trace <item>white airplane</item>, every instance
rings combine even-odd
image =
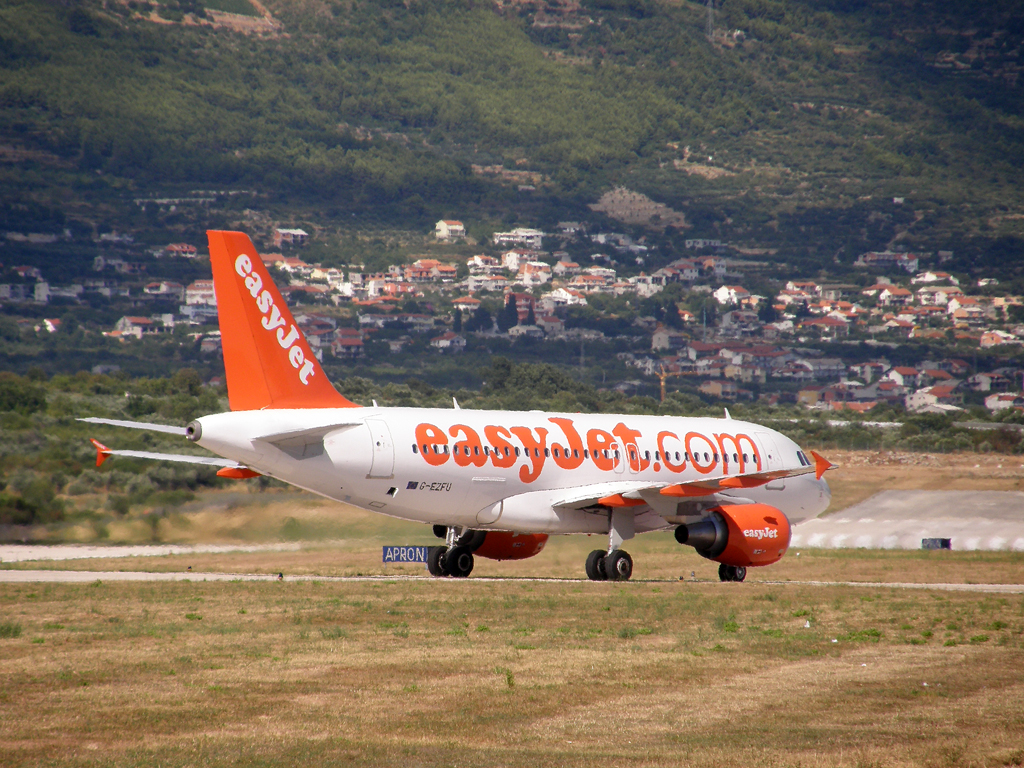
[[[221,333],[230,411],[197,418],[184,428],[93,418],[84,421],[176,433],[223,458],[113,450],[95,441],[98,465],[115,455],[219,465],[218,475],[239,478],[267,475],[328,498],[393,517],[430,524],[446,544],[429,549],[428,569],[435,576],[468,577],[478,556],[501,560],[529,558],[541,552],[550,534],[607,534],[608,547],[591,552],[584,566],[591,580],[627,580],[632,575],[633,561],[621,545],[638,533],[675,528],[675,538],[718,564],[722,581],[744,581],[747,567],[773,564],[785,554],[791,538],[791,524],[819,514],[828,506],[832,493],[822,475],[832,464],[814,452],[811,460],[790,438],[763,426],[726,417],[721,419],[597,414],[461,410],[453,399],[452,409],[361,407],[342,396],[328,380],[247,234],[212,230],[208,236]]]

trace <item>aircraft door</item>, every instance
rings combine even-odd
[[[395,459],[394,446],[389,428],[383,420],[367,419],[366,424],[369,429],[371,438],[371,466],[367,478],[389,478],[393,476]]]
[[[777,446],[769,433],[754,433],[760,447],[762,458],[763,468],[768,471],[778,470],[783,468],[783,462]],[[784,490],[785,486],[785,479],[778,479],[772,481],[765,485],[765,489],[776,491]]]
[[[617,440],[611,449],[612,453],[611,453],[614,464],[614,470],[616,474],[623,474],[625,467],[628,463],[628,458],[622,445],[621,441]]]

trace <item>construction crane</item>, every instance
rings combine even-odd
[[[671,377],[674,377],[690,375],[696,375],[695,372],[673,371],[667,371],[664,365],[662,364],[659,372],[655,374],[660,379],[660,402],[663,404],[666,398],[666,380]]]

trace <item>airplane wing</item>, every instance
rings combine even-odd
[[[186,431],[184,427],[177,427],[160,424],[100,418],[96,417],[77,418],[78,421],[95,424],[108,425],[129,428],[160,432],[182,436],[186,436]]]
[[[814,473],[818,479],[834,466],[817,453],[812,451],[815,462],[814,466],[803,466],[791,469],[749,473],[718,478],[697,479],[680,483],[665,482],[655,483],[636,481],[624,481],[596,484],[569,490],[566,496],[551,505],[557,508],[580,509],[593,506],[618,507],[631,507],[652,504],[652,492],[664,497],[696,499],[713,496],[717,494],[762,486],[774,480]]]

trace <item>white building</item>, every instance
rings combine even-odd
[[[216,306],[217,302],[212,280],[196,280],[185,289],[185,295],[186,305],[201,305]]]
[[[447,241],[458,239],[465,238],[466,234],[464,226],[461,221],[453,220],[439,220],[435,226],[435,235],[437,239]]]
[[[273,241],[276,247],[280,247],[283,245],[305,245],[308,240],[308,234],[305,230],[299,229],[288,229],[280,228],[275,230]]]
[[[551,267],[546,263],[534,261],[530,261],[521,264],[514,282],[520,283],[528,287],[533,287],[548,283],[552,278]]]
[[[456,351],[460,351],[464,349],[466,345],[466,339],[462,336],[453,332],[448,331],[430,340],[430,345],[435,348],[443,351],[447,350]]]
[[[534,229],[522,228],[518,228],[508,232],[495,232],[492,239],[496,245],[507,246],[519,246],[534,249],[541,249],[544,235],[542,231]]]
[[[717,302],[722,305],[737,304],[743,299],[748,298],[750,295],[747,290],[739,286],[731,286],[723,285],[712,293]]]
[[[497,259],[493,257],[485,255],[477,255],[467,260],[467,264],[470,274],[475,275],[490,275],[498,273],[502,267],[502,263]]]
[[[505,291],[509,281],[505,277],[496,275],[470,275],[467,281],[467,289],[472,293],[483,291]]]

